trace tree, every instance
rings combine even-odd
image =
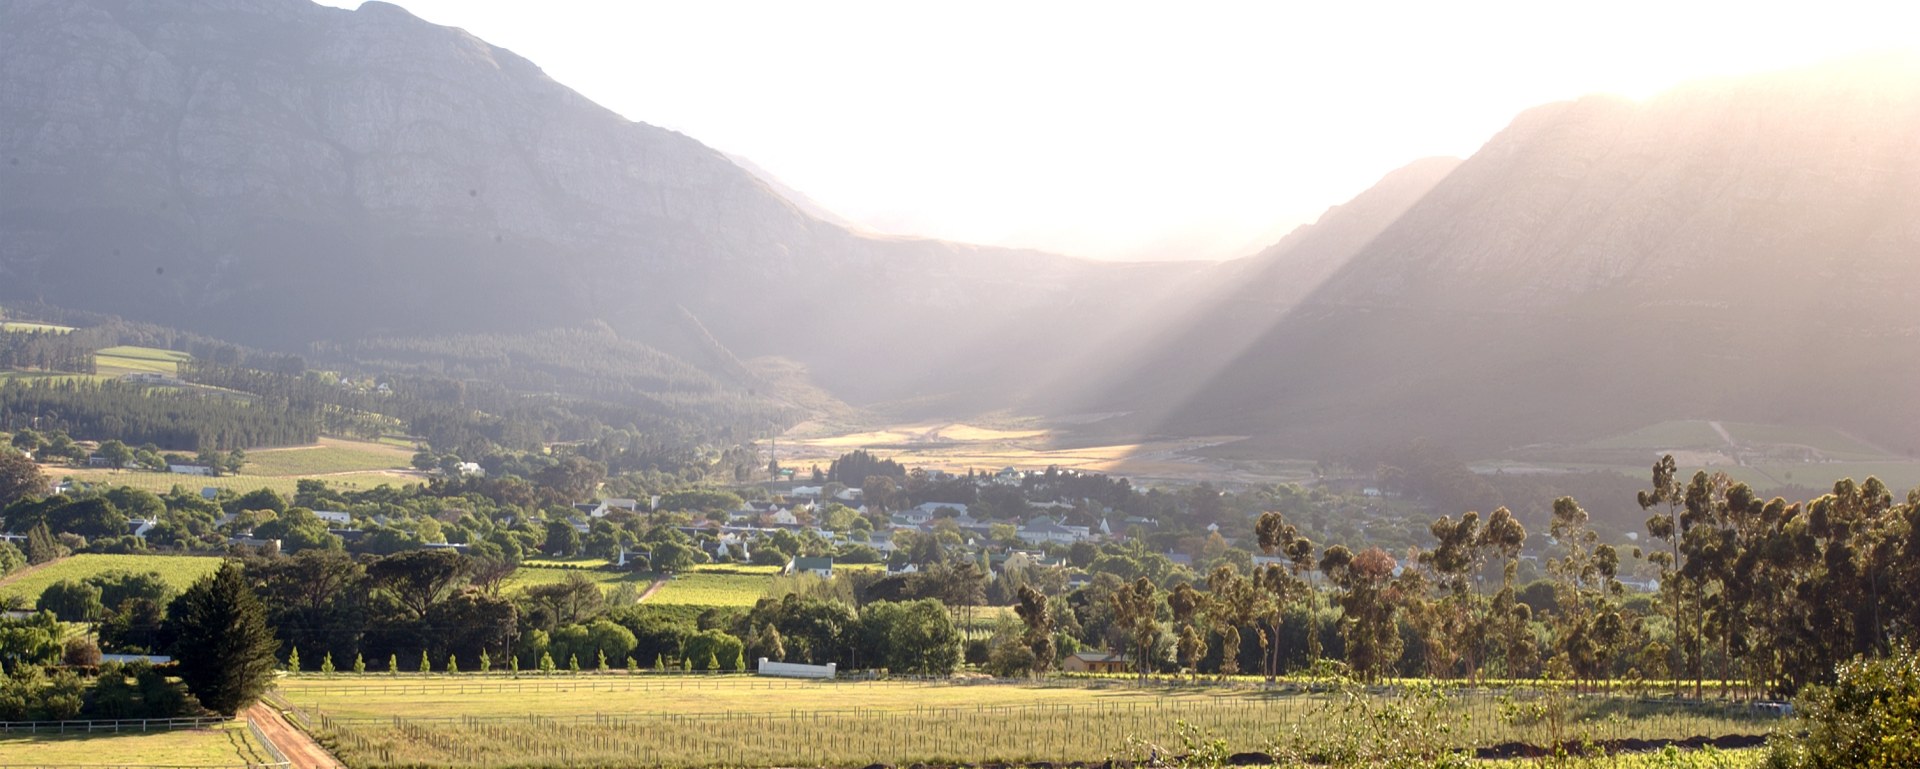
[[[579,554],[581,544],[581,539],[577,530],[565,520],[555,520],[548,523],[543,551],[549,555],[559,557],[571,557]]]
[[[13,447],[23,453],[29,453],[37,451],[45,445],[45,439],[41,434],[31,428],[22,428],[11,435],[10,442]]]
[[[123,468],[133,461],[135,452],[123,442],[118,440],[108,440],[101,443],[96,455],[107,461],[112,468]]]
[[[63,664],[74,667],[91,667],[98,666],[101,661],[101,652],[97,645],[83,637],[75,637],[67,640],[64,646],[62,658]]]
[[[1319,568],[1341,592],[1339,602],[1344,613],[1340,623],[1341,634],[1345,641],[1347,662],[1365,681],[1375,681],[1388,674],[1401,655],[1403,648],[1397,624],[1398,596],[1392,585],[1393,574],[1398,565],[1394,558],[1376,546],[1354,556],[1345,546],[1337,545],[1325,551]]]
[[[1271,637],[1271,647],[1263,658],[1264,675],[1269,682],[1275,680],[1281,671],[1282,650],[1279,640],[1285,613],[1296,603],[1306,598],[1309,602],[1307,612],[1309,623],[1307,641],[1310,661],[1318,657],[1319,646],[1317,617],[1312,599],[1314,595],[1312,588],[1300,575],[1312,568],[1314,545],[1278,512],[1265,512],[1256,525],[1257,542],[1265,554],[1284,556],[1288,561],[1286,567],[1272,563],[1254,575],[1255,584],[1271,596],[1266,606],[1268,627],[1262,634]]]
[[[1194,589],[1191,583],[1182,581],[1170,592],[1167,602],[1174,621],[1181,629],[1177,644],[1177,653],[1180,664],[1197,678],[1200,660],[1207,654],[1207,645],[1204,635],[1196,629],[1195,620],[1207,611],[1207,596]]]
[[[1123,631],[1131,642],[1139,677],[1144,679],[1150,670],[1153,644],[1161,630],[1156,616],[1160,602],[1158,590],[1150,580],[1144,576],[1116,591],[1111,598],[1116,627]]]
[[[246,582],[241,566],[229,560],[214,574],[199,580],[171,603],[168,614],[173,637],[179,639],[173,650],[179,676],[205,707],[231,717],[254,702],[271,682],[279,644],[267,625],[265,610]]]
[[[1677,465],[1673,455],[1667,454],[1652,466],[1652,490],[1638,493],[1638,504],[1644,511],[1663,505],[1666,512],[1653,514],[1645,521],[1648,532],[1655,539],[1667,541],[1672,549],[1667,552],[1656,552],[1650,560],[1660,567],[1660,591],[1668,596],[1671,609],[1670,619],[1676,642],[1671,646],[1670,653],[1675,656],[1667,666],[1673,677],[1674,693],[1677,698],[1681,692],[1679,655],[1683,645],[1680,641],[1685,627],[1682,616],[1683,584],[1680,576],[1681,552],[1687,521],[1680,513],[1685,501],[1684,490],[1677,478]]]
[[[20,500],[38,497],[48,490],[48,482],[35,463],[22,454],[0,451],[0,508]]]
[[[939,601],[931,598],[907,602],[874,601],[862,608],[859,617],[860,653],[869,664],[895,672],[925,675],[945,675],[951,673],[960,663],[960,637],[949,613]]]
[[[367,574],[375,584],[386,591],[417,619],[425,617],[433,605],[449,596],[466,576],[468,565],[466,557],[448,548],[402,552],[382,558],[367,567]]]
[[[28,564],[36,565],[57,559],[67,554],[67,549],[56,541],[46,523],[42,521],[33,527],[29,532],[28,544],[26,555]]]
[[[1043,674],[1050,668],[1055,658],[1054,622],[1046,596],[1029,585],[1022,585],[1018,591],[1018,602],[1014,609],[1026,627],[1023,640],[1033,654],[1033,673]]]
[[[81,581],[71,580],[60,580],[44,589],[36,604],[36,610],[51,612],[62,621],[71,622],[93,621],[99,619],[102,613],[101,592],[98,587]]]

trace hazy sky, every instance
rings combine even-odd
[[[401,0],[418,17],[464,29],[535,61],[552,77],[629,118],[679,130],[715,148],[748,158],[828,208],[876,230],[1045,249],[1100,258],[1219,258],[1244,255],[1362,190],[1384,173],[1420,156],[1469,154],[1526,107],[1600,91],[1643,97],[1686,79],[1781,68],[1859,52],[1917,47],[1920,3],[1448,2],[902,2],[510,0]]]

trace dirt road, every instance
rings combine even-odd
[[[287,722],[278,710],[265,703],[255,703],[246,714],[276,747],[290,760],[292,769],[345,769],[343,765],[307,735]]]

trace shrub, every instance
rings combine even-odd
[[[1884,658],[1855,658],[1836,669],[1837,680],[1831,687],[1811,687],[1797,702],[1807,735],[1800,741],[1784,740],[1775,743],[1768,764],[1779,769],[1858,767],[1872,769],[1920,766],[1920,654],[1903,645]]]
[[[83,637],[75,637],[67,640],[64,646],[63,657],[64,664],[74,667],[91,667],[99,665],[101,660],[101,652],[97,645]]]

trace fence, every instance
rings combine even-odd
[[[191,728],[206,728],[225,723],[227,719],[215,717],[196,718],[40,721],[14,722],[0,721],[0,734],[24,733],[28,734],[45,733],[132,732],[162,731]]]
[[[95,721],[20,722],[0,722],[0,733],[26,733],[80,734],[103,732],[142,732],[214,727],[228,723],[227,719],[215,717],[202,718],[138,719]],[[289,769],[291,762],[249,716],[247,726],[254,738],[273,760],[269,763],[254,763],[211,765],[159,764],[58,764],[36,763],[0,763],[0,769]]]

